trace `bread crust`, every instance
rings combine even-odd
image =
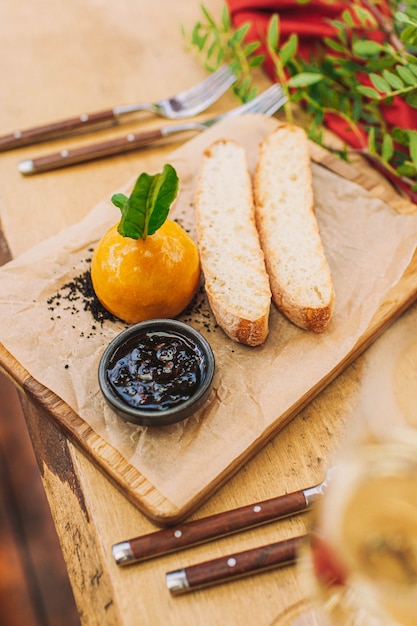
[[[331,273],[325,254],[314,210],[312,178],[308,141],[305,130],[288,124],[280,124],[260,145],[258,162],[254,177],[254,189],[256,222],[270,280],[273,302],[281,312],[297,326],[310,331],[321,332],[326,329],[333,315],[335,294]]]
[[[271,302],[271,294],[264,256],[260,243],[255,221],[252,185],[243,148],[235,140],[219,139],[208,147],[203,154],[196,194],[197,241],[208,300],[217,323],[232,340],[250,346],[260,345],[266,340],[269,328],[268,324]]]

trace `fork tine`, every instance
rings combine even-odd
[[[205,104],[208,101],[212,103],[218,98],[218,94],[224,92],[236,81],[237,77],[229,66],[223,65],[216,71],[208,76],[207,78],[190,89],[186,91],[182,92],[175,96],[175,100],[182,102],[185,106],[201,106],[202,98],[203,96]]]
[[[247,112],[256,113],[266,113],[272,111],[276,110],[285,103],[286,99],[282,89],[278,84],[274,84],[256,98],[248,103],[250,105],[247,110]]]
[[[171,98],[159,101],[158,103],[146,105],[141,105],[165,117],[172,119],[180,119],[193,117],[210,107],[215,102],[226,92],[233,83],[238,79],[229,66],[225,65],[220,67],[217,71],[211,74],[204,80],[188,90],[180,93]]]
[[[271,115],[284,105],[287,99],[279,85],[275,83],[261,94],[252,100],[221,115],[211,121],[216,122],[227,117],[239,115],[246,113],[261,113],[267,115]]]

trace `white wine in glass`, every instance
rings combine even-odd
[[[412,441],[405,442],[364,444],[342,460],[334,472],[327,491],[317,508],[308,543],[300,558],[300,567],[308,575],[312,589],[318,598],[324,624],[333,626],[417,626],[417,445]]]

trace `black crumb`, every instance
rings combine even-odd
[[[57,292],[47,300],[48,308],[51,312],[55,312],[57,308],[62,311],[69,311],[71,315],[76,315],[82,311],[86,311],[90,313],[92,318],[91,335],[97,330],[98,326],[102,326],[105,321],[116,322],[121,321],[104,308],[96,297],[92,283],[90,270],[87,270],[82,273],[63,285]],[[50,320],[59,319],[60,315],[52,316]],[[75,324],[71,327],[75,328]],[[84,332],[81,336],[85,336]]]
[[[218,327],[214,317],[212,314],[205,297],[204,287],[202,285],[198,292],[186,310],[183,312],[182,317],[183,321],[187,323],[201,324],[208,333],[214,332]]]

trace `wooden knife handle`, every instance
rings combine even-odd
[[[305,540],[305,536],[299,536],[290,539],[208,561],[170,572],[166,573],[166,583],[169,590],[173,595],[178,595],[209,586],[222,583],[242,577],[263,572],[278,567],[294,563],[301,547]]]
[[[25,160],[20,162],[18,168],[21,173],[25,175],[30,175],[53,170],[113,155],[125,153],[164,137],[163,129],[158,129],[136,134],[132,133],[120,138],[70,149],[32,159]]]
[[[9,134],[0,137],[0,152],[35,144],[48,139],[57,138],[75,131],[86,129],[96,125],[112,123],[113,124],[117,123],[117,119],[112,108],[95,113],[86,114],[49,124],[35,127],[24,130],[19,130]]]
[[[241,507],[196,520],[119,543],[114,545],[112,549],[114,558],[119,565],[127,565],[203,543],[212,539],[232,534],[238,531],[254,527],[304,510],[307,505],[305,496],[303,491],[297,491],[254,504]]]

